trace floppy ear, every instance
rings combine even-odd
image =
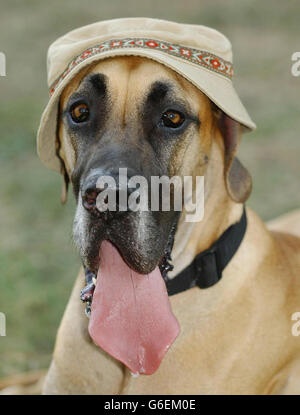
[[[221,111],[218,113],[218,125],[224,140],[225,154],[225,159],[224,177],[227,191],[232,200],[238,203],[244,203],[248,198],[251,192],[252,186],[252,180],[250,175],[246,168],[241,163],[235,155],[237,151],[241,136],[242,130],[241,124],[231,118]]]
[[[57,133],[56,146],[56,154],[59,160],[60,160],[61,168],[61,173],[63,177],[63,180],[61,192],[61,204],[65,204],[67,200],[68,189],[70,180],[69,177],[64,161],[60,154],[61,145],[60,140],[58,135]]]

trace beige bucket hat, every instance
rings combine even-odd
[[[136,55],[152,59],[172,69],[184,77],[210,98],[217,106],[233,119],[239,122],[249,130],[254,130],[255,126],[239,98],[232,84],[233,69],[231,44],[227,38],[219,32],[211,28],[200,25],[181,24],[163,20],[148,18],[121,18],[94,23],[74,30],[59,38],[49,47],[47,60],[48,83],[50,90],[50,100],[42,115],[37,138],[38,155],[42,161],[48,168],[60,172],[61,168],[60,161],[56,154],[57,117],[59,100],[61,93],[74,76],[85,67],[93,62],[110,57],[129,55]]]

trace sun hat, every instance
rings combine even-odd
[[[50,91],[50,99],[42,115],[37,138],[38,155],[47,168],[61,172],[61,163],[56,153],[57,120],[59,99],[62,92],[66,86],[83,68],[92,63],[109,57],[134,55],[152,59],[174,70],[193,84],[206,95],[223,111],[232,118],[242,124],[246,130],[254,130],[256,126],[251,119],[233,87],[232,80],[233,72],[231,43],[223,34],[211,28],[201,25],[181,24],[164,20],[148,18],[123,18],[98,22],[76,29],[57,39],[49,48],[47,58],[48,83]]]

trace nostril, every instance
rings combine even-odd
[[[84,191],[82,195],[83,206],[87,209],[89,210],[95,207],[96,205],[96,200],[98,195],[101,191],[101,189],[99,189],[92,187],[94,188],[89,188]]]

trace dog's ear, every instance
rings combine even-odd
[[[242,128],[241,124],[231,118],[221,111],[218,112],[217,120],[219,129],[223,137],[225,150],[224,159],[225,163],[224,176],[227,191],[232,200],[238,203],[244,203],[248,198],[252,189],[252,180],[248,171],[241,163],[236,156],[236,155],[242,132]]]
[[[61,145],[60,140],[58,135],[57,133],[56,146],[56,154],[59,160],[60,160],[61,168],[61,173],[63,177],[63,180],[61,192],[61,204],[65,204],[67,200],[68,189],[70,180],[69,177],[65,164],[65,163],[60,153],[61,147]]]
[[[64,169],[62,169],[63,180],[61,192],[61,203],[64,204],[67,202],[68,189],[69,185],[69,177],[67,172],[66,171],[65,166]]]

